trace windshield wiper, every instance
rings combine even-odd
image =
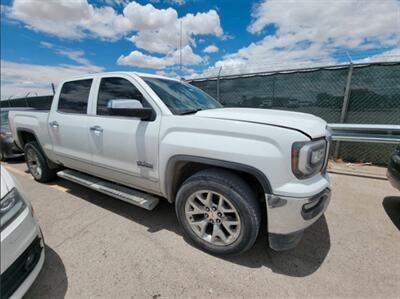
[[[198,108],[197,109],[187,110],[180,113],[178,114],[181,115],[193,114],[195,113],[204,109]]]

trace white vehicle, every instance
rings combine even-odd
[[[313,223],[324,213],[330,198],[330,183],[326,170],[329,136],[326,124],[322,119],[308,114],[271,110],[234,108],[226,108],[198,88],[180,81],[158,76],[123,72],[86,75],[63,82],[54,97],[50,111],[12,111],[9,116],[12,132],[18,146],[25,151],[29,170],[37,181],[46,182],[58,175],[88,187],[151,210],[162,197],[175,205],[177,217],[189,239],[202,249],[215,254],[241,253],[253,245],[259,232],[262,218],[266,217],[270,248],[277,250],[291,249],[299,242],[305,229]]]
[[[40,228],[33,215],[33,211],[23,192],[16,182],[3,166],[1,166],[1,189],[0,212],[1,234],[1,271],[0,298],[4,299],[9,298],[21,298],[33,283],[40,271],[43,265],[45,256],[44,251],[44,243]]]

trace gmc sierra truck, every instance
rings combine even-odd
[[[270,248],[277,250],[285,250],[295,247],[301,239],[303,232],[323,214],[330,200],[330,181],[326,172],[330,138],[326,122],[319,118],[308,114],[263,109],[227,108],[199,89],[185,82],[159,76],[126,72],[116,72],[85,75],[61,83],[54,97],[50,111],[11,111],[9,117],[11,130],[17,146],[24,150],[27,166],[34,179],[40,182],[47,182],[58,176],[147,209],[152,210],[162,198],[175,205],[177,218],[189,240],[202,249],[213,254],[231,254],[243,252],[251,248],[257,237],[262,223],[266,223]]]

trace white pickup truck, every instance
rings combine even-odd
[[[181,81],[159,76],[126,72],[115,72],[86,75],[62,82],[55,95],[50,111],[11,111],[9,117],[11,129],[17,146],[25,151],[27,166],[36,181],[45,182],[53,179],[56,175],[150,210],[163,198],[174,204],[178,220],[189,240],[202,249],[213,254],[230,254],[243,252],[253,245],[259,233],[261,223],[266,223],[270,248],[283,250],[295,247],[303,235],[303,231],[323,214],[330,200],[330,181],[326,172],[330,135],[325,122],[317,117],[307,114],[261,109],[227,108],[197,88]]]

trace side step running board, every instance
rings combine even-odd
[[[93,176],[82,173],[77,171],[68,169],[69,170],[62,170],[57,173],[58,176],[64,179],[69,180],[89,188],[124,201],[138,206],[148,210],[153,210],[159,202],[159,198],[153,196],[147,193],[119,185]]]

